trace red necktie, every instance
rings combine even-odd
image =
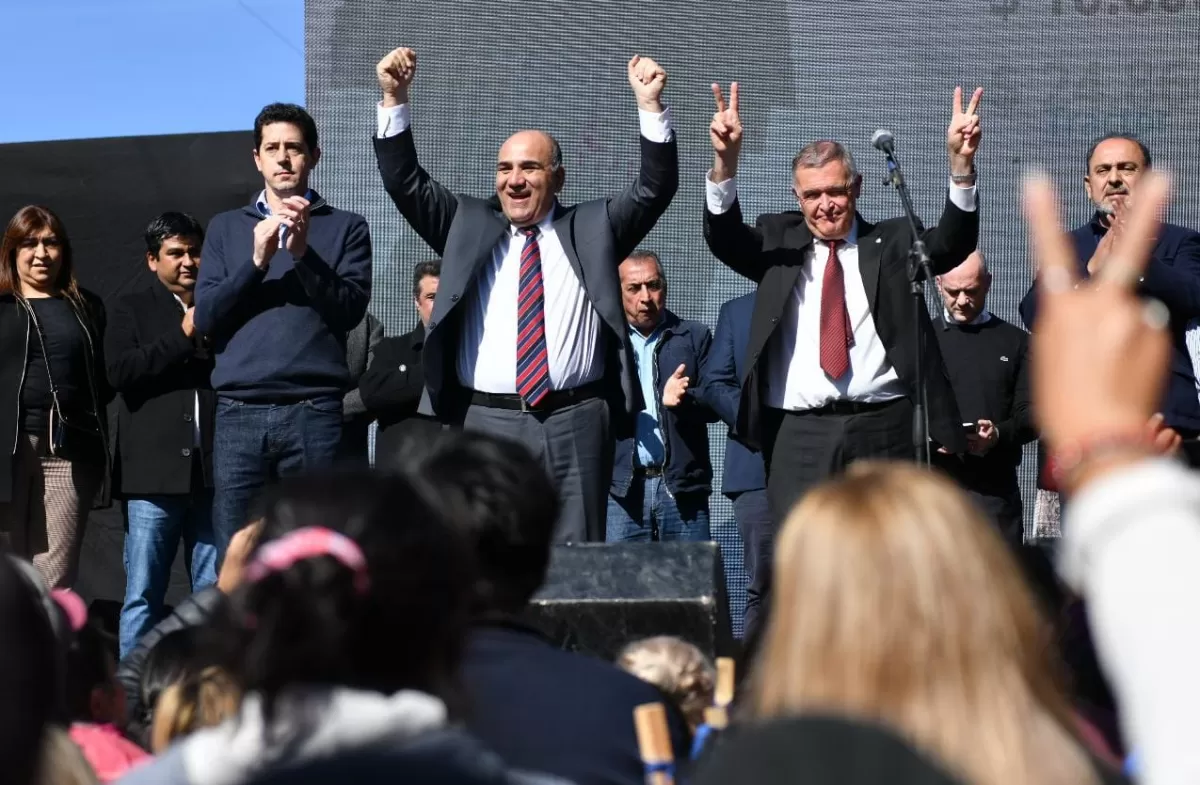
[[[521,256],[518,295],[518,323],[516,383],[516,390],[529,406],[535,406],[545,398],[551,389],[544,319],[544,296],[540,252],[536,228],[521,228],[521,233],[525,235],[526,240]]]
[[[829,254],[823,274],[820,311],[820,362],[822,370],[833,380],[841,379],[850,369],[849,348],[852,344],[853,336],[845,296],[844,273],[837,256],[838,241],[829,241]]]

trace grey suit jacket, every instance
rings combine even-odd
[[[366,414],[367,410],[362,401],[358,388],[358,382],[369,366],[374,354],[375,348],[384,337],[384,325],[368,312],[360,323],[347,334],[346,354],[352,387],[344,396],[343,407],[343,420],[350,420]]]
[[[387,192],[410,225],[443,260],[439,288],[423,351],[427,395],[420,410],[450,423],[461,423],[473,392],[462,387],[455,373],[463,311],[458,307],[509,226],[495,197],[487,200],[453,193],[431,177],[419,164],[411,129],[398,135],[374,141],[380,171]],[[614,419],[617,429],[643,407],[636,365],[629,345],[617,270],[620,263],[654,227],[678,188],[678,160],[675,140],[659,144],[640,136],[641,164],[637,179],[617,196],[556,208],[554,227],[568,258],[604,325],[602,338],[607,399],[614,415],[623,414],[629,417]]]

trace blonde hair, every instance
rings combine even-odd
[[[631,643],[620,652],[617,661],[619,667],[644,681],[657,686],[679,707],[693,731],[703,722],[705,709],[713,704],[716,674],[713,664],[697,647],[681,639],[670,636],[657,636]]]
[[[97,785],[98,779],[82,751],[65,730],[56,726],[47,726],[43,734],[42,742],[41,757],[34,785]]]
[[[852,466],[845,475],[810,491],[788,517],[775,547],[773,604],[753,682],[750,713],[761,718],[809,713],[834,713],[881,721],[970,781],[982,785],[1076,785],[1095,781],[1096,774],[1074,732],[1072,713],[1058,683],[1050,630],[1006,545],[961,491],[947,479],[911,465],[867,462]]]
[[[161,754],[175,739],[186,736],[202,728],[216,726],[236,713],[240,704],[240,692],[230,676],[218,667],[208,667],[196,674],[188,675],[167,687],[158,698],[153,717],[150,736],[152,749],[155,754]]]

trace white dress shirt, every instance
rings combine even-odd
[[[202,446],[200,423],[200,403],[197,391],[194,395],[193,424],[193,446],[198,448]],[[188,307],[177,294],[172,293],[172,295],[183,309],[185,314]]]
[[[845,298],[853,335],[853,344],[850,348],[850,371],[840,379],[831,379],[820,367],[820,313],[823,273],[829,257],[829,242],[817,239],[804,252],[803,264],[779,325],[769,342],[764,403],[770,407],[788,410],[817,409],[834,401],[881,402],[903,397],[907,390],[889,361],[870,308],[859,265],[858,226],[856,221],[847,238],[839,242],[836,256],[843,269]],[[736,197],[736,178],[714,183],[706,178],[707,208],[714,216],[728,212]],[[972,212],[976,209],[976,188],[951,185],[950,200],[963,211]]]
[[[458,381],[465,387],[486,393],[516,394],[517,305],[521,254],[526,240],[517,227],[512,226],[493,250],[491,262],[480,270],[474,286],[469,287],[460,306],[465,308],[462,338],[457,359]],[[552,225],[553,213],[540,222],[538,240],[542,266],[545,330],[552,390],[572,389],[600,379],[604,372],[604,359],[601,349],[601,319],[574,270]],[[411,126],[411,114],[408,103],[388,108],[377,105],[378,137],[385,138],[402,133]],[[667,142],[673,137],[670,109],[658,114],[638,110],[642,135],[653,142]]]

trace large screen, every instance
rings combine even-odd
[[[710,82],[740,81],[745,135],[738,189],[747,216],[794,208],[788,162],[804,143],[821,137],[844,141],[866,177],[859,209],[870,221],[899,215],[899,198],[881,184],[884,167],[869,138],[878,127],[891,129],[918,209],[927,224],[937,220],[948,176],[944,143],[954,85],[984,86],[982,147],[978,159],[983,249],[996,276],[988,307],[999,317],[1020,324],[1015,307],[1031,281],[1019,199],[1021,173],[1036,165],[1051,172],[1065,201],[1064,222],[1078,226],[1091,214],[1082,186],[1086,151],[1092,138],[1114,130],[1139,134],[1176,179],[1171,221],[1200,227],[1200,163],[1194,155],[1200,64],[1194,54],[1200,27],[1200,0],[979,0],[935,3],[697,2],[503,2],[484,0],[472,3],[363,0],[352,3],[306,3],[307,104],[321,127],[325,157],[318,171],[320,189],[333,203],[368,216],[376,245],[373,310],[394,334],[414,325],[409,271],[432,253],[401,219],[381,187],[371,146],[378,95],[373,64],[399,44],[416,48],[420,62],[412,97],[417,148],[426,169],[454,190],[484,196],[490,191],[495,150],[516,129],[535,126],[552,132],[564,146],[568,202],[616,193],[637,170],[637,116],[624,65],[633,53],[652,56],[665,67],[681,158],[681,187],[673,205],[644,244],[662,255],[670,283],[668,308],[714,326],[720,304],[752,287],[712,258],[702,238],[703,180],[712,158],[706,129],[713,111]],[[729,505],[719,493],[712,495],[713,531],[722,543],[734,609],[745,599],[740,546]],[[713,462],[720,478],[723,430],[713,426]],[[1023,486],[1032,488],[1032,460],[1025,461]],[[1026,493],[1027,520],[1033,494]]]

